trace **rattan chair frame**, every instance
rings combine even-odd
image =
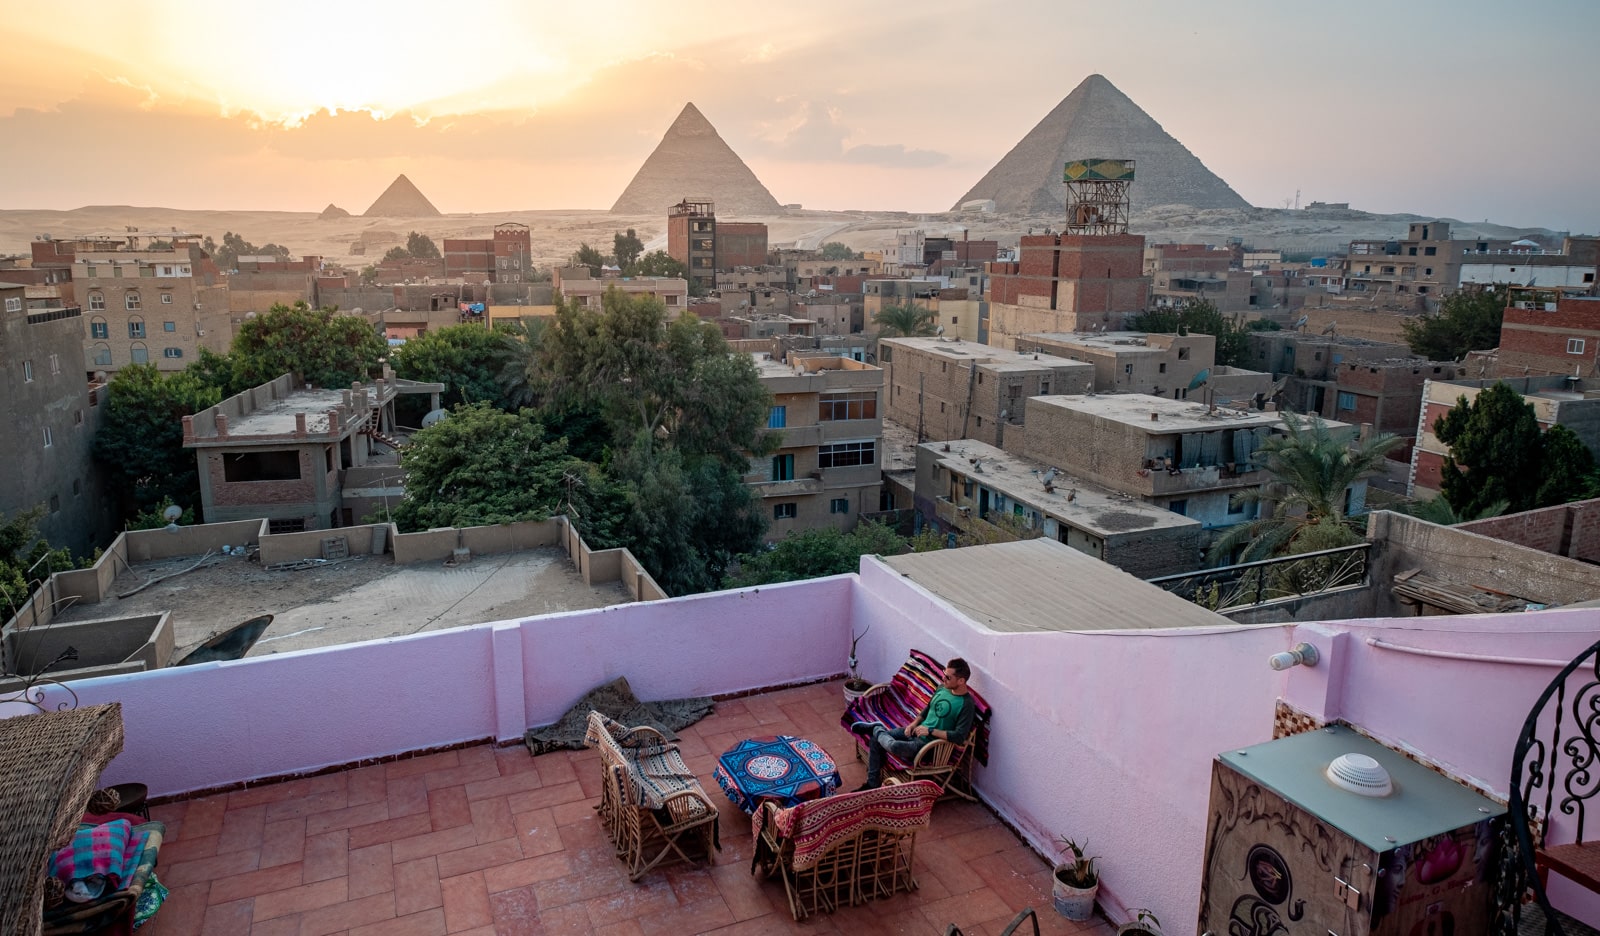
[[[830,913],[842,905],[857,905],[902,891],[915,891],[919,886],[912,872],[916,834],[915,829],[903,832],[869,828],[836,843],[810,867],[798,870],[793,867],[794,841],[778,836],[774,815],[779,808],[774,802],[762,802],[761,810],[768,811],[761,832],[764,848],[758,856],[758,869],[765,878],[779,877],[784,884],[792,916],[797,922],[816,912]]]
[[[595,807],[603,825],[611,836],[618,856],[628,866],[630,880],[636,881],[659,866],[677,861],[697,864],[696,850],[707,859],[716,848],[716,828],[720,815],[698,783],[693,789],[679,791],[666,797],[660,810],[642,806],[638,784],[621,749],[607,733],[601,732],[599,749],[602,769],[601,800]],[[630,728],[629,735],[641,735],[653,743],[676,749],[659,731],[648,726]]]

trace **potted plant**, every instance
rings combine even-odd
[[[1084,848],[1067,836],[1062,836],[1062,857],[1054,871],[1053,893],[1054,905],[1058,913],[1069,920],[1086,921],[1092,916],[1099,883],[1098,874],[1098,857],[1085,856]]]
[[[1135,919],[1118,927],[1118,936],[1163,936],[1158,918],[1150,910],[1142,908],[1129,908],[1130,912],[1134,914]]]
[[[847,705],[870,689],[872,684],[858,675],[857,670],[858,665],[857,648],[859,641],[870,630],[870,626],[859,635],[853,635],[850,654],[848,659],[849,675],[843,685],[844,697]]]

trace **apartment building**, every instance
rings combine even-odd
[[[1495,373],[1501,376],[1552,375],[1592,378],[1600,367],[1600,298],[1573,294],[1563,289],[1512,289],[1504,314]]]
[[[100,392],[93,393],[84,373],[81,309],[56,305],[31,308],[25,298],[26,286],[0,281],[0,385],[6,404],[6,418],[0,422],[0,470],[9,481],[0,491],[0,522],[27,510],[43,509],[37,532],[53,546],[68,548],[83,556],[110,539],[109,517],[92,462],[92,440],[98,421]]]
[[[1029,397],[1065,393],[1086,393],[1094,388],[1094,365],[1039,352],[1023,353],[946,337],[880,338],[877,360],[885,375],[886,411],[890,419],[915,431],[918,441],[971,439],[1006,448],[1006,427],[1021,427],[1025,416],[1023,403]]]
[[[1561,250],[1546,250],[1540,243],[1527,239],[1511,241],[1487,238],[1453,239],[1449,221],[1411,222],[1405,239],[1352,241],[1342,265],[1344,294],[1393,295],[1435,300],[1466,286],[1496,284],[1594,290],[1600,266],[1600,237],[1566,237]]]
[[[532,272],[530,228],[525,224],[508,222],[495,225],[490,238],[465,239],[445,238],[442,245],[445,275],[452,278],[461,278],[473,283],[523,283],[530,279]]]
[[[770,352],[751,352],[763,385],[774,396],[767,431],[782,435],[779,450],[752,466],[745,479],[769,511],[768,541],[778,541],[791,532],[830,527],[845,530],[853,528],[861,513],[880,509],[881,478],[882,418],[879,404],[883,386],[883,373],[878,367],[837,354],[790,352],[785,360]]]
[[[1557,424],[1570,428],[1592,452],[1600,452],[1600,397],[1589,395],[1595,388],[1592,381],[1560,376],[1532,376],[1496,378],[1458,378],[1454,380],[1430,380],[1425,383],[1408,484],[1407,496],[1426,498],[1439,494],[1444,463],[1451,450],[1434,432],[1435,424],[1463,399],[1470,403],[1485,389],[1499,383],[1504,383],[1520,394],[1533,408],[1536,421],[1543,431]]]
[[[668,255],[685,265],[689,281],[695,286],[697,295],[703,295],[715,287],[716,262],[716,223],[714,203],[710,198],[686,198],[670,210],[668,218]]]
[[[1018,351],[1043,351],[1062,358],[1094,364],[1095,370],[1094,392],[1144,393],[1176,399],[1247,400],[1270,391],[1272,377],[1260,372],[1214,364],[1216,337],[1198,333],[1184,335],[1132,332],[1030,334],[1017,337]]]
[[[673,313],[688,309],[689,281],[674,277],[611,277],[593,278],[586,267],[556,269],[554,273],[554,288],[564,297],[586,307],[599,308],[604,294],[609,289],[616,289],[628,295],[648,295],[658,299]]]
[[[1017,262],[989,262],[989,308],[988,343],[1012,349],[1018,336],[1030,333],[1087,331],[1092,328],[1120,329],[1126,315],[1143,311],[1149,303],[1150,279],[1143,271],[1144,237],[1125,233],[1093,234],[1072,233],[1023,236]]]
[[[1254,275],[1244,270],[1232,269],[1238,259],[1233,251],[1202,244],[1161,244],[1145,246],[1143,254],[1144,274],[1151,279],[1150,302],[1155,307],[1173,307],[1196,301],[1208,301],[1223,313],[1247,312],[1254,304],[1251,285]]]
[[[1201,521],[1129,497],[1109,488],[1074,478],[1045,462],[1019,455],[973,440],[923,443],[916,450],[915,505],[924,522],[939,530],[986,539],[999,533],[995,517],[1008,515],[1025,528],[1144,578],[1185,572],[1202,566]]]
[[[1233,495],[1265,485],[1272,479],[1256,454],[1269,437],[1282,433],[1282,417],[1275,412],[1243,411],[1139,394],[1046,396],[1027,401],[1027,430],[1023,455],[1052,465],[1073,476],[1197,520],[1206,531],[1223,528],[1256,518],[1259,504],[1234,504]],[[1347,513],[1364,510],[1366,482],[1361,479],[1346,492]],[[1338,437],[1354,437],[1354,427],[1331,421],[1327,423]]]

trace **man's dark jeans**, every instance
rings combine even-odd
[[[880,726],[875,729],[869,746],[867,785],[875,787],[882,783],[882,772],[886,759],[886,752],[894,754],[898,759],[907,764],[911,764],[924,746],[931,740],[931,737],[908,738],[906,727],[890,730]]]

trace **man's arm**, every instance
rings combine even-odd
[[[970,696],[963,696],[964,703],[955,725],[950,731],[941,733],[944,739],[949,740],[958,745],[965,743],[972,730],[975,719],[976,705]]]

